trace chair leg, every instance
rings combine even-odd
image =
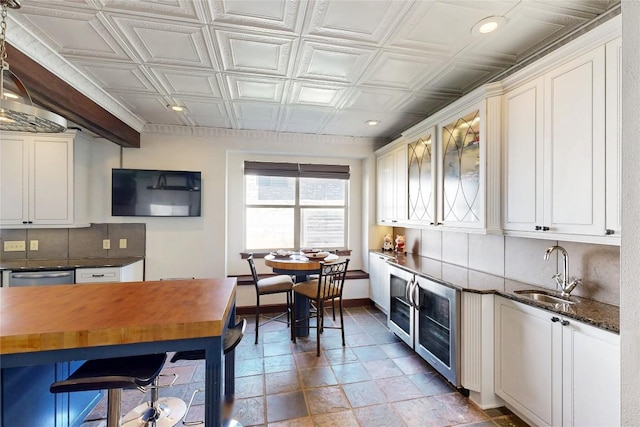
[[[324,316],[323,315],[323,311],[324,309],[323,304],[323,300],[319,299],[317,302],[318,317],[317,318],[318,325],[317,330],[317,357],[321,356],[320,355],[320,337],[322,330]]]
[[[342,345],[344,348],[345,344],[345,334],[344,330],[343,311],[343,301],[341,296],[339,299],[339,309],[340,321],[340,325],[342,336]]]
[[[255,315],[256,319],[255,323],[255,344],[258,344],[258,333],[260,318],[260,296],[258,293],[256,296],[256,311]]]
[[[332,299],[331,301],[332,307],[333,320],[335,323],[336,319],[335,302],[333,299]]]
[[[290,327],[291,323],[291,301],[292,297],[291,295],[291,291],[287,291],[289,292],[286,292],[287,302],[287,308],[286,306],[287,312],[287,326]]]
[[[290,314],[291,318],[291,340],[295,345],[296,341],[296,336],[297,330],[296,332],[295,303],[295,295],[292,295],[291,302],[291,310]]]

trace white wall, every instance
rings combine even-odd
[[[637,140],[640,133],[640,122],[637,117],[640,110],[640,42],[640,2],[627,0],[622,2],[623,39],[622,50],[622,91],[623,95],[622,110],[622,226],[623,230],[621,248],[621,401],[622,408],[621,415],[622,424],[626,426],[640,426],[640,311],[637,306],[640,301],[640,220],[640,145]]]
[[[362,224],[369,224],[369,208],[363,208],[363,182],[370,181],[364,166],[369,162],[375,148],[373,141],[340,137],[321,137],[299,134],[279,134],[267,132],[249,132],[217,131],[213,134],[200,136],[163,133],[142,133],[141,149],[123,149],[120,165],[120,147],[105,140],[97,140],[92,149],[91,188],[91,221],[95,223],[108,222],[138,222],[146,224],[146,280],[153,280],[165,277],[222,277],[233,274],[249,274],[248,264],[238,254],[243,251],[243,180],[242,167],[244,159],[319,163],[334,162],[340,164],[349,164],[351,168],[349,211],[349,247],[352,251],[351,265],[354,270],[362,268],[368,247],[368,237]],[[111,170],[115,167],[203,171],[202,218],[189,218],[110,217],[110,190]],[[253,287],[243,287],[238,294],[238,305],[252,305],[255,297]],[[353,298],[368,297],[368,287],[359,284]],[[269,271],[261,263],[257,263],[260,271]]]

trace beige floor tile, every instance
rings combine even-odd
[[[341,387],[337,386],[331,386],[329,387],[325,387],[305,390],[305,397],[311,414],[313,415],[337,412],[351,409],[346,397]]]

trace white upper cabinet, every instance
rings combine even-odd
[[[484,232],[498,231],[500,227],[500,116],[501,84],[490,84],[476,90],[403,133],[408,149],[408,223],[413,226],[424,227],[438,227],[450,229],[474,230]]]
[[[503,212],[502,222],[505,233],[530,237],[599,243],[619,244],[620,224],[620,167],[620,44],[613,39],[620,26],[613,21],[601,27],[601,33],[587,33],[587,38],[576,45],[567,45],[557,51],[548,59],[508,78],[505,83],[502,126],[504,138],[503,159]]]
[[[1,182],[0,199],[0,224],[4,227],[88,225],[87,189],[88,171],[86,164],[88,160],[88,149],[82,140],[74,143],[75,132],[71,131],[61,134],[3,133],[0,137],[2,141],[0,145],[0,178]],[[83,163],[85,167],[74,168],[74,162]]]
[[[504,229],[509,230],[532,231],[543,224],[543,109],[543,79],[539,78],[505,93],[503,100],[504,109],[503,116],[503,123],[505,139],[503,162],[503,173],[506,185],[504,191]]]
[[[403,133],[403,137],[378,152],[378,224],[395,225],[486,231],[498,231],[500,227],[500,142],[501,84],[491,84],[479,88]],[[392,161],[395,175],[389,179]],[[394,200],[396,204],[392,206],[386,204]],[[398,197],[400,191],[405,197]],[[392,214],[392,221],[386,220]]]
[[[559,233],[589,235],[605,235],[604,203],[605,189],[605,138],[605,100],[604,47],[594,50],[530,82],[507,92],[504,97],[504,109],[505,161],[504,165],[505,191],[504,229],[540,233]]]
[[[600,47],[550,72],[545,75],[545,130],[544,189],[548,190],[544,200],[546,211],[542,226],[549,227],[551,232],[587,235],[605,235],[605,51],[604,47]]]
[[[389,152],[380,155],[377,159],[377,223],[383,225],[396,225],[405,224],[407,219],[407,148],[405,144],[401,144]]]
[[[453,115],[443,120],[439,126],[438,163],[440,167],[438,171],[438,195],[437,224],[442,225],[459,227],[484,228],[484,148],[485,140],[481,136],[481,128],[484,117],[484,104],[480,103],[461,113]]]
[[[606,166],[606,234],[612,236],[620,236],[621,228],[621,188],[620,181],[622,116],[621,111],[621,81],[622,59],[622,39],[618,38],[606,44]]]

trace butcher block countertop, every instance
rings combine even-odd
[[[117,283],[40,286],[34,287],[0,288],[0,355],[140,343],[221,336],[224,330],[226,320],[235,302],[236,278],[219,279],[175,280]]]

